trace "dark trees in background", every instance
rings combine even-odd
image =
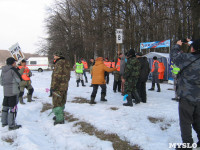
[[[58,50],[63,51],[66,57],[70,58],[72,65],[76,59],[84,58],[87,60],[98,56],[107,57],[113,59],[117,52],[117,47],[116,42],[115,31],[118,27],[124,30],[124,42],[121,48],[126,51],[133,47],[137,51],[139,51],[139,46],[141,42],[159,41],[171,39],[171,43],[174,44],[178,39],[187,38],[191,38],[195,39],[200,38],[200,4],[199,0],[58,0],[52,8],[49,9],[49,16],[46,20],[46,25],[49,37],[46,40],[46,48],[51,59],[54,51]],[[159,51],[166,52],[166,49],[156,49]]]

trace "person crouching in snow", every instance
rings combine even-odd
[[[76,64],[75,66],[76,78],[77,83],[77,87],[79,87],[79,85],[80,81],[81,81],[83,88],[85,86],[84,83],[83,76],[84,70],[84,66],[82,62],[81,61],[80,59]]]
[[[102,89],[101,96],[101,101],[108,101],[105,99],[106,93],[106,85],[105,76],[105,72],[112,72],[117,70],[117,68],[110,68],[106,67],[103,61],[103,58],[102,57],[98,57],[96,60],[95,64],[92,69],[91,73],[92,75],[92,79],[93,91],[91,95],[91,99],[90,104],[96,104],[95,99],[99,85]]]
[[[53,105],[53,112],[55,115],[56,116],[52,119],[55,120],[54,125],[59,124],[64,124],[64,110],[66,102],[67,96],[68,87],[68,83],[70,79],[70,66],[69,61],[64,58],[62,52],[57,51],[57,52],[54,53],[54,59],[56,60],[54,65],[54,69],[52,75],[51,87],[52,91]]]

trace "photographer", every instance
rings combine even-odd
[[[175,46],[173,46],[172,50],[170,53],[170,57],[177,67],[179,67],[181,71],[179,72],[178,77],[177,76],[178,82],[177,93],[180,98],[179,105],[179,115],[181,134],[183,143],[188,143],[191,145],[193,144],[192,131],[191,124],[196,132],[198,137],[198,147],[200,147],[200,91],[200,39],[196,40],[197,41],[191,42],[188,38],[186,42],[179,40]],[[181,46],[185,43],[186,44],[191,44],[191,50],[190,48],[191,53],[184,53],[180,50]],[[193,148],[187,148],[188,150]],[[183,148],[179,148],[177,149],[181,149]]]

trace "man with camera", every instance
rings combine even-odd
[[[181,133],[183,144],[188,143],[191,145],[193,144],[192,131],[192,127],[190,126],[193,126],[193,128],[196,132],[199,140],[197,144],[199,148],[200,146],[200,91],[200,39],[196,40],[193,42],[188,39],[186,40],[188,41],[178,41],[176,45],[174,45],[171,52],[170,53],[170,57],[177,67],[179,67],[181,71],[179,73],[177,78],[178,82],[177,86],[177,93],[180,98],[179,103],[179,116]],[[181,47],[184,43],[190,45],[190,49],[191,53],[184,53],[181,51]],[[193,149],[188,147],[188,150]],[[179,150],[184,148],[177,148]]]

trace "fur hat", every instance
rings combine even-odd
[[[63,53],[60,51],[56,51],[55,50],[54,55],[59,57],[63,57]]]

